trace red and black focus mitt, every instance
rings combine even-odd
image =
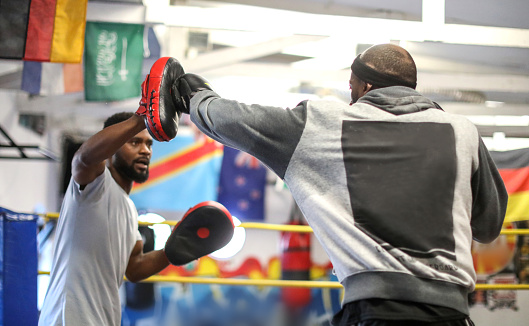
[[[155,62],[145,80],[142,84],[142,98],[140,101],[140,106],[136,113],[144,118],[147,129],[153,138],[158,141],[170,141],[175,137],[178,131],[178,124],[181,113],[177,111],[174,102],[174,96],[172,88],[173,83],[181,76],[185,73],[182,66],[175,58],[169,57],[162,57]]]
[[[224,206],[217,202],[211,201],[207,201],[198,204],[188,210],[182,219],[174,228],[166,243],[164,250],[166,256],[170,263],[174,265],[184,265],[192,261],[209,254],[223,247],[230,242],[234,233],[234,224],[230,213]]]

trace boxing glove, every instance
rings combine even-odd
[[[179,94],[174,98],[176,110],[181,113],[185,113],[189,114],[190,106],[190,101],[193,96],[199,91],[204,90],[212,90],[208,82],[203,78],[195,74],[187,73],[177,79],[173,86],[173,94]]]

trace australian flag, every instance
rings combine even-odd
[[[234,216],[243,221],[260,221],[264,220],[264,195],[266,180],[267,169],[255,158],[248,154],[232,148],[225,146],[220,175],[219,185],[218,202],[222,203],[230,212]]]

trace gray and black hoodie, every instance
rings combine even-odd
[[[246,152],[258,158],[286,182],[294,198],[332,262],[336,274],[345,289],[344,303],[371,298],[413,301],[447,307],[468,314],[467,294],[474,289],[476,277],[471,254],[472,239],[482,242],[490,242],[498,236],[503,223],[507,201],[507,193],[499,174],[474,125],[464,117],[447,113],[437,108],[434,103],[411,88],[396,86],[371,91],[353,105],[332,101],[304,101],[292,109],[246,104],[222,98],[212,91],[200,91],[191,99],[191,119],[205,134],[226,145]]]

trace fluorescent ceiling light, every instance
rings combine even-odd
[[[444,25],[445,21],[445,0],[422,0],[422,20],[424,24],[435,26],[435,25],[439,26]]]
[[[489,108],[497,108],[501,107],[505,104],[504,102],[494,101],[485,101],[485,106]]]

